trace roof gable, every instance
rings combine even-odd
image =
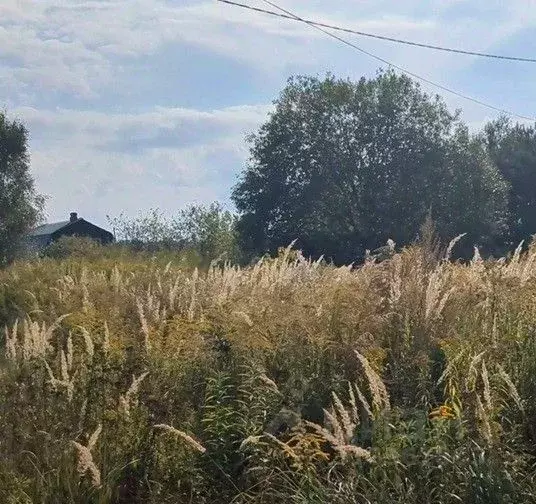
[[[87,221],[82,218],[78,218],[72,222],[71,220],[52,223],[42,225],[35,228],[28,233],[28,236],[33,238],[48,237],[52,238],[60,236],[65,233],[69,235],[76,234],[77,229],[83,234],[91,230],[91,234],[106,235],[109,239],[113,240],[113,234],[106,230]]]
[[[29,236],[43,236],[50,235],[58,231],[71,223],[70,221],[62,221],[60,222],[45,224],[37,227],[29,232]]]
[[[106,235],[113,240],[113,234],[106,230],[89,222],[82,218],[78,218],[77,220],[73,222],[69,221],[63,226],[61,226],[51,233],[52,236],[56,236],[60,235],[64,233],[76,235],[78,232],[83,236],[87,235],[85,234],[89,232],[91,233],[86,236],[93,236],[96,234],[100,236]]]

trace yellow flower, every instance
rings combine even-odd
[[[454,410],[450,407],[446,405],[442,405],[437,408],[431,411],[429,415],[430,420],[431,419],[436,419],[440,418],[445,419],[452,419],[456,418],[456,416]]]

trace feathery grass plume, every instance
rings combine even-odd
[[[251,435],[244,439],[241,443],[239,447],[239,451],[242,451],[248,446],[261,444],[261,441],[263,436],[259,435]]]
[[[60,371],[62,375],[62,379],[59,379],[54,376],[54,374],[47,361],[43,359],[44,364],[48,375],[49,375],[49,379],[48,383],[52,386],[53,390],[57,391],[59,386],[66,390],[67,394],[68,401],[71,402],[73,398],[74,394],[74,374],[70,379],[69,377],[66,368],[62,362]]]
[[[186,433],[171,426],[166,424],[157,424],[153,426],[155,429],[159,429],[171,434],[175,435],[183,440],[191,447],[195,450],[202,454],[206,453],[206,448],[204,447],[192,437]]]
[[[179,289],[181,278],[180,276],[177,276],[172,286],[170,287],[168,297],[168,304],[170,311],[174,311],[175,309],[175,301],[176,301],[179,290]]]
[[[84,313],[87,313],[91,305],[89,298],[89,291],[87,285],[83,282],[81,286],[83,295],[82,298],[82,309]]]
[[[18,320],[17,318],[10,332],[6,324],[5,329],[5,355],[7,359],[13,360],[17,360],[17,353],[18,339],[17,335],[18,331]]]
[[[109,354],[110,346],[110,337],[109,328],[107,322],[108,321],[104,321],[104,331],[102,345],[102,349],[105,355]]]
[[[296,453],[292,447],[277,438],[273,435],[269,433],[266,433],[263,435],[277,445],[281,449],[285,456],[300,464],[300,457]]]
[[[439,264],[430,275],[428,283],[425,292],[425,321],[431,321],[440,317],[449,299],[457,288],[453,286],[445,290],[445,285],[449,279],[447,275],[445,265]]]
[[[339,421],[334,414],[327,410],[323,409],[324,416],[324,420],[325,424],[329,426],[332,430],[335,438],[339,443],[344,440],[344,431]]]
[[[115,265],[112,270],[111,276],[110,278],[110,282],[115,293],[119,293],[122,281],[121,274],[117,266],[118,265]]]
[[[477,417],[480,422],[480,432],[483,438],[488,444],[492,444],[492,432],[488,417],[488,412],[486,411],[478,394],[476,394],[476,411]]]
[[[102,430],[102,424],[99,424],[94,432],[93,432],[88,441],[87,448],[90,450],[94,449],[93,448],[96,444]]]
[[[317,434],[321,435],[324,439],[330,443],[335,449],[341,445],[341,440],[334,434],[324,427],[317,424],[313,422],[308,421],[304,421],[304,425],[309,427],[314,430]]]
[[[85,446],[75,441],[71,441],[71,442],[75,449],[77,454],[77,471],[81,477],[88,474],[91,483],[94,488],[101,488],[101,473],[94,461],[91,451],[95,446],[98,440],[98,438],[102,430],[102,425],[100,424],[90,437],[87,446]]]
[[[234,311],[233,314],[237,316],[239,318],[249,327],[253,327],[254,324],[250,317],[245,312],[241,311]]]
[[[477,367],[480,363],[486,351],[485,350],[478,354],[473,357],[470,363],[465,382],[466,386],[466,391],[469,392],[473,391],[476,384],[476,380],[478,375]]]
[[[524,240],[522,240],[516,248],[512,257],[510,263],[511,264],[515,265],[519,263],[524,242]]]
[[[354,392],[352,386],[352,385],[349,381],[348,384],[348,389],[350,406],[351,408],[350,413],[352,416],[356,425],[359,425],[360,421],[360,419]]]
[[[60,325],[63,320],[71,314],[66,314],[59,317],[47,328],[44,321],[40,326],[38,322],[30,320],[28,316],[23,322],[22,355],[23,360],[28,360],[32,358],[44,357],[48,352],[53,351],[50,342],[54,332]]]
[[[305,420],[304,425],[309,427],[331,444],[343,460],[349,454],[370,460],[370,453],[362,448],[352,444],[356,427],[359,423],[359,418],[355,401],[355,397],[349,383],[351,409],[348,411],[336,393],[332,392],[333,402],[332,408],[334,412],[324,411],[325,419],[325,423],[330,429]]]
[[[67,382],[69,381],[68,365],[67,360],[65,354],[63,350],[60,350],[60,367],[61,377],[62,381]]]
[[[342,460],[346,459],[348,455],[353,455],[368,461],[372,461],[372,457],[369,451],[358,446],[349,443],[332,433],[327,429],[313,422],[307,421],[303,423],[327,441],[338,454]],[[341,428],[340,432],[342,432]]]
[[[484,403],[487,411],[491,411],[492,407],[491,394],[489,378],[488,372],[485,364],[485,360],[482,360],[482,371],[483,391]]]
[[[197,285],[199,274],[198,268],[195,268],[191,278],[191,291],[190,304],[188,310],[188,321],[191,322],[194,320],[196,302],[197,292]]]
[[[147,320],[144,312],[143,305],[140,300],[136,297],[136,303],[143,336],[143,341],[144,349],[148,352],[150,349],[150,332]]]
[[[430,274],[425,292],[425,320],[430,320],[433,313],[435,315],[434,311],[439,302],[439,298],[442,287],[442,280],[441,269],[438,267]]]
[[[119,406],[122,411],[126,417],[129,417],[131,408],[134,404],[134,402],[139,391],[140,386],[142,382],[150,372],[146,371],[138,377],[133,376],[131,385],[125,394],[119,397]]]
[[[59,381],[61,380],[56,379],[51,368],[46,360],[43,360],[45,368],[49,377],[49,382],[52,386],[54,390],[57,390],[57,386]]]
[[[361,447],[355,445],[351,445],[347,444],[339,447],[339,451],[347,454],[352,455],[358,458],[366,460],[368,462],[372,462],[373,460],[371,453],[367,450]]]
[[[67,339],[66,346],[67,351],[66,352],[66,357],[67,367],[69,371],[72,369],[73,363],[73,355],[74,351],[73,347],[72,334],[70,331]]]
[[[518,392],[517,388],[511,379],[509,375],[503,368],[501,365],[497,364],[497,368],[499,372],[499,375],[502,379],[508,388],[509,393],[511,397],[520,411],[522,412],[526,411],[524,409],[523,401],[521,397]]]
[[[532,251],[532,252],[528,254],[524,262],[520,263],[522,266],[521,272],[519,275],[520,285],[523,286],[533,277],[535,269],[534,268],[534,264],[536,261],[536,252]]]
[[[90,361],[91,361],[94,355],[94,345],[93,340],[88,330],[82,326],[78,326],[81,332],[82,336],[83,337],[86,349],[86,353]]]
[[[263,373],[261,373],[258,377],[260,381],[261,381],[273,390],[278,393],[280,393],[279,389],[276,383]]]
[[[391,261],[393,266],[392,273],[390,277],[389,294],[389,303],[392,309],[396,306],[401,297],[402,291],[402,257],[399,255],[395,255]]]
[[[449,261],[451,257],[453,248],[467,233],[462,233],[450,241],[445,253],[444,259],[445,261]]]
[[[335,414],[339,417],[341,429],[343,433],[346,440],[348,441],[352,439],[354,432],[356,426],[355,419],[351,419],[349,414],[345,407],[343,406],[342,402],[335,392],[332,392],[333,404],[333,410]]]
[[[472,268],[474,269],[481,270],[483,264],[483,260],[480,253],[479,249],[476,245],[474,248],[474,253],[470,263]]]
[[[383,409],[389,409],[390,407],[389,396],[385,385],[380,377],[373,369],[366,357],[364,356],[355,349],[354,353],[361,364],[371,392],[372,398],[372,406],[374,410],[379,411]]]

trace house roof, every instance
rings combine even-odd
[[[59,222],[46,224],[39,226],[35,228],[29,232],[29,236],[41,236],[50,235],[68,225],[72,223],[68,220]]]

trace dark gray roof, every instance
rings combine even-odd
[[[70,221],[65,221],[47,224],[42,225],[37,227],[29,232],[29,236],[39,236],[50,235],[68,225],[71,222]]]

